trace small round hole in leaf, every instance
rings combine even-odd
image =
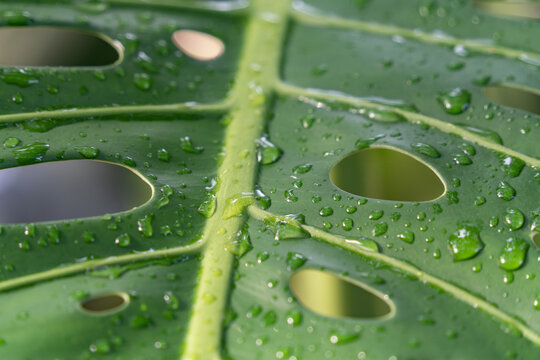
[[[314,312],[325,316],[334,317],[367,318],[377,318],[386,317],[394,312],[394,305],[383,295],[367,286],[352,280],[345,279],[330,273],[313,269],[305,269],[297,272],[290,278],[290,289],[303,306]]]
[[[173,33],[172,39],[175,45],[183,52],[187,55],[197,60],[204,61],[208,61],[216,59],[224,53],[225,49],[224,43],[216,37],[206,33],[193,30],[179,30]]]
[[[83,311],[90,314],[101,315],[108,314],[119,311],[123,309],[128,305],[129,301],[129,295],[125,293],[122,293],[114,293],[104,294],[92,297],[81,302],[80,306]]]
[[[122,46],[101,34],[92,32],[69,28],[41,26],[29,27],[4,27],[0,28],[0,66],[59,67],[91,67],[111,65],[120,61],[122,56]]]
[[[445,187],[439,175],[430,167],[422,161],[404,152],[390,148],[380,147],[372,147],[351,153],[339,161],[330,171],[330,178],[333,184],[344,191],[357,195],[377,199],[399,201],[428,201],[436,199],[444,193]]]

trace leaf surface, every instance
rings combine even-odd
[[[497,103],[486,97],[485,86],[507,84],[538,96],[540,22],[485,13],[465,1],[217,1],[127,0],[58,2],[42,0],[0,3],[0,26],[60,26],[96,32],[123,45],[120,63],[98,68],[0,67],[2,168],[45,162],[91,158],[128,167],[148,181],[154,190],[150,201],[129,211],[81,219],[3,225],[0,238],[0,359],[435,359],[534,359],[540,356],[539,223],[540,115]],[[369,302],[320,281],[315,295],[299,293],[291,279],[310,268],[373,295],[390,310],[385,316],[335,315],[309,306],[310,300],[337,298],[344,308],[369,306]],[[225,53],[215,60],[198,61],[176,48],[170,36],[177,30],[196,30],[215,36],[225,44]],[[116,310],[95,313],[84,309],[89,300],[109,296],[125,300]],[[427,171],[442,184],[439,188],[420,171]]]

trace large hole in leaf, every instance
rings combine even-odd
[[[436,199],[444,193],[445,187],[439,175],[425,163],[403,152],[389,148],[374,147],[353,152],[341,160],[331,169],[330,178],[333,184],[343,190],[356,195],[378,199],[400,201],[427,201]]]
[[[87,313],[98,315],[107,314],[121,310],[127,306],[129,301],[129,296],[125,293],[112,293],[108,294],[104,294],[90,298],[81,302],[80,306],[83,311]]]
[[[0,66],[29,66],[42,67],[46,66],[57,67],[89,67],[110,65],[119,61],[121,57],[121,46],[100,34],[91,32],[67,28],[53,27],[38,27],[0,27]]]
[[[148,201],[152,195],[152,187],[139,175],[126,167],[106,162],[89,160],[71,160],[43,163],[0,170],[0,223],[23,223],[59,220],[95,216],[128,210],[141,205]]]
[[[225,49],[224,43],[219,39],[209,34],[193,30],[180,30],[175,32],[174,31],[172,38],[175,45],[188,56],[201,61],[208,61],[213,60],[219,57],[224,53]]]
[[[540,2],[523,0],[499,0],[501,1],[493,0],[474,0],[473,2],[476,7],[488,13],[495,15],[507,17],[518,17],[540,19]]]
[[[522,110],[540,115],[540,91],[538,90],[528,88],[509,84],[500,84],[483,87],[483,95],[497,104]]]
[[[369,318],[378,318],[389,315],[393,310],[393,304],[375,291],[365,286],[344,279],[330,273],[313,269],[305,269],[297,272],[290,278],[290,288],[294,295],[305,307],[314,312],[325,316],[336,317]]]

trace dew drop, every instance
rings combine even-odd
[[[411,145],[411,148],[417,152],[417,153],[433,158],[438,158],[441,156],[437,149],[436,149],[432,146],[428,144],[422,143],[415,143]]]
[[[449,114],[455,115],[460,114],[465,111],[470,106],[471,96],[470,92],[461,88],[456,88],[446,93],[440,93],[437,99],[442,106],[445,111]]]
[[[501,269],[510,271],[519,269],[524,263],[527,251],[530,245],[525,239],[517,238],[509,238],[506,242],[505,246],[501,252],[499,256],[499,266]]]
[[[459,229],[448,238],[448,245],[453,257],[454,261],[462,261],[473,257],[482,251],[484,245],[480,238],[478,229],[472,226],[465,225]]]
[[[517,230],[523,226],[524,225],[524,221],[525,219],[523,214],[520,210],[513,208],[507,208],[506,213],[505,211],[504,219],[505,223],[510,230],[512,231]]]
[[[265,165],[272,164],[278,161],[281,156],[283,152],[282,150],[268,140],[269,139],[265,136],[258,139],[258,145],[257,160],[260,164]]]
[[[115,244],[120,247],[126,247],[130,245],[130,236],[126,233],[124,233],[115,238]]]
[[[509,201],[513,199],[515,197],[516,193],[515,189],[507,182],[503,181],[498,184],[496,191],[497,197],[498,197],[504,200]]]

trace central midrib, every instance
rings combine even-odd
[[[227,200],[241,193],[251,192],[254,186],[257,171],[256,150],[256,139],[260,137],[264,128],[267,109],[274,94],[275,84],[278,78],[283,42],[286,30],[291,0],[254,0],[251,5],[249,18],[244,39],[244,46],[232,94],[232,105],[229,114],[232,119],[226,130],[225,138],[224,159],[218,170],[217,208],[213,216],[208,220],[203,233],[203,239],[206,243],[191,317],[182,353],[182,360],[201,360],[220,359],[220,352],[222,337],[223,318],[228,299],[233,259],[230,249],[237,232],[245,220],[241,217],[223,218]]]

